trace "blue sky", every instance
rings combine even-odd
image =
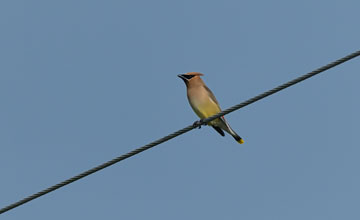
[[[360,5],[358,1],[115,1],[70,0],[54,1],[36,0],[32,1],[2,0],[0,4],[0,101],[0,170],[1,174],[0,207],[4,206],[186,126],[197,120],[186,99],[185,84],[175,75],[196,70],[205,74],[204,79],[224,108],[229,107],[359,49],[360,34],[358,9]],[[360,126],[359,77],[360,62],[358,58],[226,116],[231,126],[245,139],[245,144],[239,146],[230,136],[222,137],[209,127],[194,130],[179,137],[1,215],[2,219],[160,219],[336,219],[359,219],[360,177],[358,156],[360,152],[358,139]]]

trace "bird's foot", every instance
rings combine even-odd
[[[203,123],[203,122],[202,118],[201,120],[197,121],[194,122],[193,125],[194,128],[198,127],[200,129]]]

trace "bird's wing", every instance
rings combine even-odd
[[[205,85],[203,85],[205,89],[206,89],[209,94],[209,95],[213,102],[214,101],[219,107],[220,108],[218,101],[217,102],[216,98],[210,89]]]

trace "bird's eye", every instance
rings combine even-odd
[[[189,80],[190,79],[195,76],[193,75],[184,75],[185,78]]]

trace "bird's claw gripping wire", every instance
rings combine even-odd
[[[204,126],[207,125],[202,123],[204,123],[202,119],[198,121],[195,121],[193,124],[193,126],[194,128],[199,127],[197,128],[201,129],[201,126],[204,125]]]

